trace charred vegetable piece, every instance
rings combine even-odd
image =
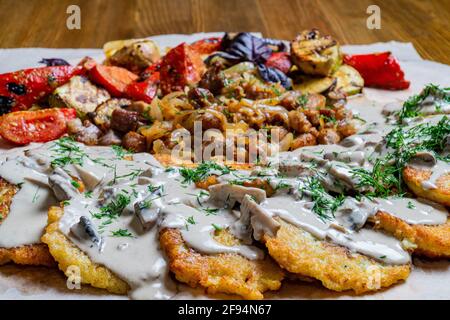
[[[91,118],[98,127],[104,131],[107,131],[110,127],[110,122],[112,114],[115,109],[119,109],[130,105],[131,101],[127,99],[112,98],[98,106],[93,114]]]
[[[186,43],[182,43],[169,51],[163,59],[161,63],[160,73],[161,87],[163,94],[166,94],[175,91],[182,91],[185,86],[193,85],[199,82],[205,70],[205,66],[199,54],[193,50]]]
[[[153,41],[146,39],[136,39],[134,40],[120,41],[115,41],[105,44],[104,49],[105,53],[107,56],[106,64],[121,67],[137,73],[141,72],[160,59],[160,54],[158,46]]]
[[[10,73],[0,74],[0,115],[12,111],[16,111],[29,109],[32,105],[40,101],[52,92],[56,88],[68,82],[73,76],[85,73],[84,67],[80,66],[75,67],[71,66],[56,66],[52,67],[46,67],[22,70]]]
[[[270,56],[266,62],[266,66],[271,68],[275,68],[281,71],[286,74],[291,69],[292,63],[289,57],[289,53],[285,52],[275,52]]]
[[[76,118],[76,111],[73,109],[44,109],[37,111],[20,111],[7,114],[0,118],[0,135],[6,140],[15,144],[24,145],[34,142],[47,142],[58,138],[67,132],[67,122],[72,119]]]
[[[128,85],[125,91],[125,95],[129,98],[136,101],[143,101],[147,103],[151,103],[155,97],[157,93],[158,86],[160,78],[159,72],[154,72],[156,73],[151,74],[148,78],[142,81],[137,81],[132,83]]]
[[[190,45],[193,50],[202,55],[208,55],[214,53],[214,52],[219,50],[221,46],[222,38],[218,37],[209,37],[211,38],[206,38],[195,42]]]
[[[50,66],[66,66],[70,65],[66,60],[58,58],[44,58],[38,63],[44,64],[49,67]]]
[[[138,76],[124,68],[112,66],[97,65],[90,70],[90,76],[92,81],[97,84],[102,86],[112,95],[116,97],[123,97],[125,94],[127,86],[137,80]]]
[[[291,58],[295,65],[305,74],[321,76],[328,76],[335,72],[342,62],[342,57],[339,46],[336,41],[329,36],[321,36],[318,30],[314,29],[304,31],[291,42]]]
[[[334,78],[336,78],[336,82],[335,89],[344,93],[348,96],[356,94],[361,93],[364,86],[364,80],[356,69],[348,65],[341,65],[337,71],[333,75]]]
[[[86,114],[95,110],[101,104],[110,99],[110,95],[105,89],[99,88],[90,82],[87,78],[80,76],[75,76],[68,83],[56,89],[49,99],[50,106],[57,108],[58,107],[67,107],[74,108],[80,116],[84,116]]]
[[[316,77],[304,76],[300,76],[297,80],[299,83],[294,84],[294,89],[303,93],[321,93],[326,91],[336,84],[336,79],[332,77]]]
[[[369,87],[373,87],[391,90],[404,90],[409,88],[410,82],[404,79],[404,73],[395,57],[389,52],[385,52],[381,53],[368,54],[354,55],[345,55],[344,62],[357,70],[361,75],[364,80],[365,86]]]

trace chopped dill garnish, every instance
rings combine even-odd
[[[403,170],[410,160],[419,152],[425,151],[433,153],[436,158],[449,163],[450,157],[438,154],[445,148],[446,138],[450,133],[450,119],[445,116],[436,124],[422,123],[412,127],[398,127],[392,130],[386,137],[386,145],[389,149],[389,153],[385,156],[376,160],[372,170],[368,170],[361,168],[352,169],[353,176],[359,180],[358,189],[362,189],[363,195],[370,197],[386,197],[392,195],[403,195],[405,188],[403,181]]]
[[[411,118],[416,117],[421,115],[420,110],[422,106],[421,104],[429,97],[432,96],[441,99],[446,102],[450,104],[450,88],[440,88],[439,86],[432,84],[428,84],[422,91],[420,94],[412,96],[404,102],[402,109],[397,113],[398,115],[399,123],[402,123],[405,118]],[[437,111],[439,111],[440,106],[436,105]]]
[[[118,159],[124,159],[125,156],[130,154],[132,153],[122,147],[117,145],[114,145],[110,147],[112,148],[112,149],[116,155]]]
[[[126,229],[119,229],[115,231],[111,231],[111,236],[114,237],[134,237],[130,231]]]
[[[410,201],[408,201],[407,207],[410,209],[414,209],[417,207]]]
[[[189,224],[193,225],[197,224],[196,223],[193,216],[191,216],[186,219],[185,227],[188,232],[189,230]]]
[[[218,208],[211,208],[207,207],[209,208],[202,208],[201,210],[205,212],[207,216],[212,215],[217,215],[217,214],[219,210]]]
[[[302,195],[302,197],[305,195],[309,196],[314,203],[312,210],[323,221],[327,220],[331,220],[334,216],[334,212],[342,205],[345,199],[344,195],[340,194],[335,197],[327,193],[320,181],[317,177],[311,177],[307,179],[306,184],[299,184],[299,191]]]
[[[54,157],[51,163],[52,167],[63,167],[69,164],[75,164],[82,165],[83,161],[87,154],[80,148],[72,137],[63,137],[55,141],[54,145],[49,149],[54,153]]]
[[[71,181],[72,186],[78,189],[79,187],[80,189],[80,185],[79,182],[78,182],[74,180]]]
[[[185,184],[198,182],[203,180],[207,178],[212,175],[222,175],[230,173],[233,170],[227,166],[223,166],[213,162],[204,162],[200,164],[200,165],[193,169],[187,168],[180,168],[179,171],[180,175],[185,179],[181,182]]]
[[[120,216],[125,208],[126,208],[131,201],[130,197],[124,194],[120,193],[117,196],[117,198],[113,200],[104,206],[100,207],[100,212],[96,213],[91,213],[94,218],[101,219],[106,217],[107,218],[114,219]]]

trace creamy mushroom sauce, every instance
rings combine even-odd
[[[318,239],[329,241],[388,264],[408,264],[411,258],[400,241],[382,232],[365,227],[367,220],[379,211],[384,211],[411,224],[439,225],[447,221],[447,209],[425,200],[404,198],[372,199],[347,197],[340,200],[334,213],[318,214],[316,194],[322,189],[307,188],[313,178],[318,179],[325,190],[321,195],[331,204],[337,200],[327,192],[351,192],[358,188],[358,180],[352,173],[353,167],[372,169],[374,158],[390,151],[385,148],[383,139],[394,125],[384,123],[381,108],[372,106],[359,109],[367,121],[358,134],[345,139],[338,145],[307,147],[283,154],[273,161],[277,168],[256,168],[252,171],[235,170],[225,174],[214,169],[209,173],[218,175],[219,184],[210,187],[209,192],[198,188],[182,174],[180,168],[165,169],[149,154],[125,155],[110,147],[88,147],[71,141],[68,149],[57,142],[31,145],[25,148],[18,148],[0,155],[0,176],[9,182],[21,186],[12,202],[10,214],[0,227],[0,247],[11,248],[40,242],[40,237],[46,224],[48,207],[63,201],[64,214],[59,223],[60,230],[95,262],[105,266],[131,286],[130,296],[134,298],[171,298],[176,292],[176,286],[169,276],[167,262],[159,246],[159,230],[166,227],[179,229],[185,242],[193,249],[204,254],[235,253],[250,259],[263,259],[264,253],[254,245],[253,239],[260,240],[263,234],[274,236],[280,227],[279,218],[310,233]],[[435,179],[447,172],[448,165],[439,161],[418,164],[417,159],[410,165],[426,167],[433,172],[429,182],[432,189]],[[215,230],[227,229],[241,241],[241,245],[225,246],[214,240]],[[262,189],[241,186],[242,182],[260,179],[268,181],[276,192],[269,198]],[[85,188],[84,193],[78,190],[81,181]],[[351,109],[358,114],[358,104]],[[439,121],[432,118],[419,121]]]

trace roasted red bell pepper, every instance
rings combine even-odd
[[[74,76],[84,73],[84,68],[81,66],[53,66],[49,67],[42,67],[17,71],[0,75],[0,115],[13,111],[26,110],[52,92],[56,88],[66,83]]]
[[[292,65],[292,63],[289,57],[289,53],[285,52],[277,52],[272,54],[266,62],[265,64],[269,67],[270,67],[278,69],[284,73],[290,72],[289,71]]]
[[[203,54],[207,55],[219,50],[221,45],[222,39],[221,37],[212,37],[210,38],[206,38],[195,42],[190,45],[191,48],[198,53],[203,55]]]
[[[34,111],[22,111],[12,112],[0,117],[0,136],[6,140],[15,144],[24,145],[33,142],[47,142],[58,138],[67,132],[67,122],[76,118],[76,110],[67,108],[59,109],[52,108],[54,109],[45,109]]]
[[[205,66],[199,54],[193,50],[190,46],[185,43],[182,43],[168,52],[162,59],[160,71],[161,87],[162,92],[165,94],[175,91],[183,90],[186,85],[191,85],[197,83],[201,78],[205,70]]]
[[[380,53],[351,55],[344,55],[344,63],[345,63],[353,67],[360,73],[364,80],[365,86],[391,90],[401,90],[408,89],[410,85],[409,81],[405,80],[403,72],[396,58],[389,52],[384,52]]]
[[[151,103],[157,93],[158,85],[160,76],[159,72],[154,72],[156,73],[151,74],[148,78],[142,81],[133,82],[127,86],[125,94],[127,98],[137,101],[143,101],[147,103]]]
[[[124,97],[127,86],[137,80],[138,76],[124,68],[114,66],[96,65],[89,71],[90,78],[93,82],[104,87],[111,95],[118,97]]]

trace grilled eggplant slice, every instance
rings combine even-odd
[[[301,71],[306,74],[320,76],[328,76],[334,73],[342,63],[342,55],[339,46],[336,41],[329,36],[321,36],[317,29],[304,31],[291,42],[291,57],[294,63],[299,69]]]
[[[57,107],[55,108],[63,107],[74,108],[81,117],[84,117],[87,113],[92,112],[97,108],[97,106],[110,99],[109,93],[104,89],[98,87],[91,83],[87,78],[80,76],[75,76],[66,84],[57,88],[49,98],[49,103],[51,107]]]

